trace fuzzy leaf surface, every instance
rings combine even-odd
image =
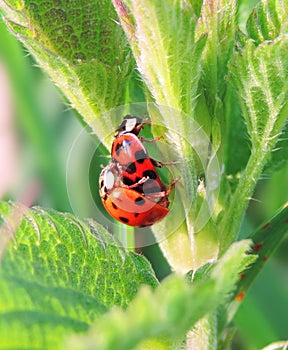
[[[246,256],[246,252],[249,248],[249,241],[241,241],[233,245],[211,270],[206,279],[189,285],[184,277],[174,274],[165,279],[154,291],[147,287],[142,288],[125,311],[115,309],[102,317],[92,326],[87,336],[73,337],[68,346],[74,350],[79,349],[88,350],[97,348],[103,350],[113,349],[124,350],[132,349],[147,338],[165,339],[162,349],[178,349],[188,330],[192,328],[194,324],[206,314],[211,312],[227,298],[227,294],[231,292],[238,279],[238,275],[254,258]],[[169,339],[170,347],[166,344]]]
[[[282,131],[280,136],[266,165],[264,171],[269,173],[270,172],[274,170],[278,170],[285,166],[287,164],[288,154],[288,124],[286,121],[286,124]]]
[[[248,39],[242,48],[235,54],[233,63],[230,70],[233,82],[239,96],[243,114],[247,129],[251,142],[251,154],[246,167],[242,173],[236,190],[225,214],[223,221],[222,251],[224,251],[227,247],[238,235],[242,219],[257,182],[271,153],[285,126],[287,120],[288,104],[288,34],[282,34],[273,41],[265,41],[261,44],[257,46],[253,40]]]
[[[52,210],[46,211],[40,208],[26,209],[21,206],[2,202],[0,206],[1,220],[1,249],[6,236],[10,235],[17,218],[22,222],[4,250],[0,266],[0,332],[1,346],[7,349],[25,349],[30,348],[53,349],[60,349],[64,338],[68,334],[86,331],[91,323],[110,308],[116,305],[125,308],[138,290],[141,284],[147,284],[153,287],[157,286],[157,281],[149,263],[141,256],[125,251],[104,228],[91,220],[84,222],[79,220],[71,214],[64,214]]]
[[[262,0],[256,7],[252,12],[248,19],[246,27],[249,37],[253,39],[258,45],[264,41],[268,40],[272,40],[278,37],[282,33],[287,33],[288,7],[287,1],[283,0]]]
[[[132,60],[124,33],[116,21],[117,16],[112,3],[106,0],[90,0],[82,2],[75,1],[55,2],[44,2],[40,0],[31,1],[27,0],[16,3],[11,0],[7,2],[1,1],[0,6],[4,14],[6,22],[11,31],[20,39],[36,59],[38,64],[44,69],[69,100],[71,106],[81,114],[85,122],[89,125],[99,138],[104,138],[111,134],[111,130],[115,129],[118,121],[112,121],[102,114],[116,106],[124,103],[126,85],[132,66]]]
[[[203,55],[203,77],[202,81],[207,95],[207,103],[212,115],[214,115],[217,102],[217,98],[222,98],[225,91],[225,85],[224,78],[227,73],[227,63],[230,58],[234,44],[236,24],[236,0],[220,0],[212,1],[204,0],[202,6],[200,19],[199,19],[196,32],[198,36],[206,32],[208,35],[207,41]]]
[[[242,52],[235,56],[235,65],[232,69],[234,76],[239,78],[234,81],[240,93],[243,111],[249,134],[250,134],[252,141],[265,143],[268,147],[270,143],[274,144],[273,140],[282,129],[286,120],[286,116],[285,112],[287,107],[288,87],[287,81],[288,71],[288,62],[287,58],[288,46],[288,37],[285,35],[272,42],[266,42],[256,48],[252,41],[249,40]]]
[[[169,106],[187,113],[190,113],[193,109],[193,100],[196,96],[200,65],[199,64],[200,56],[203,49],[203,40],[196,43],[194,38],[194,34],[196,23],[196,16],[192,8],[183,2],[156,0],[133,1],[125,0],[124,3],[128,8],[131,24],[131,33],[127,32],[139,70],[151,93],[156,102],[160,105]]]

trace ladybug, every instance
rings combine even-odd
[[[169,212],[169,201],[168,196],[175,183],[171,184],[168,191],[163,191],[158,193],[154,193],[158,200],[158,202],[153,200],[145,195],[136,190],[140,183],[145,183],[148,178],[142,178],[138,183],[128,186],[121,183],[118,171],[115,167],[113,163],[111,163],[103,169],[100,175],[99,183],[101,200],[105,208],[110,215],[120,222],[131,226],[142,227],[150,226],[164,218]]]
[[[168,189],[162,182],[155,168],[156,167],[161,167],[162,163],[156,161],[150,158],[143,144],[142,138],[138,136],[143,126],[151,122],[143,122],[142,119],[135,116],[126,115],[114,134],[114,140],[111,150],[111,162],[101,171],[99,182],[101,200],[108,213],[117,220],[131,226],[141,227],[150,226],[162,219],[169,213],[169,195],[177,180],[171,183]]]
[[[161,167],[162,164],[149,157],[147,151],[138,135],[143,126],[150,122],[144,122],[138,117],[127,115],[116,131],[114,140],[111,151],[112,161],[119,169],[119,171],[123,184],[129,186],[140,184],[134,189],[137,191],[146,195],[150,195],[166,191],[166,187],[162,182],[155,168],[155,167]],[[143,178],[148,178],[143,184],[138,182]]]

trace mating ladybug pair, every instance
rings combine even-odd
[[[167,189],[162,182],[155,168],[156,167],[161,167],[163,164],[150,158],[143,144],[143,139],[137,136],[145,124],[149,124],[149,122],[144,122],[136,116],[126,115],[115,133],[111,151],[111,161],[101,172],[99,181],[100,193],[103,205],[109,214],[117,220],[131,226],[143,227],[152,225],[165,217],[169,212],[168,207],[170,203],[168,196],[175,184],[174,180]]]

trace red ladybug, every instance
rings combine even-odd
[[[174,183],[171,186],[168,191],[155,194],[159,201],[157,202],[134,189],[139,185],[137,184],[130,186],[122,184],[119,180],[119,176],[113,164],[110,164],[101,171],[99,184],[100,188],[100,195],[104,206],[108,213],[117,220],[125,224],[132,226],[141,227],[150,226],[164,218],[169,212],[168,206],[169,202],[168,196]],[[145,182],[145,177],[141,181]]]
[[[166,191],[166,187],[162,182],[155,168],[155,167],[161,167],[162,164],[150,158],[140,138],[137,136],[144,125],[149,122],[143,122],[140,118],[128,115],[127,114],[115,134],[115,139],[112,145],[111,154],[113,163],[119,167],[120,171],[121,181],[126,185],[130,186],[139,183],[139,185],[135,190],[146,195]],[[143,178],[148,178],[143,184],[138,182]]]
[[[169,194],[177,181],[171,183],[167,191],[166,186],[162,182],[155,168],[163,166],[162,164],[150,158],[142,142],[142,139],[138,135],[145,124],[149,124],[149,122],[144,122],[138,117],[127,115],[122,122],[116,131],[114,140],[111,151],[111,161],[102,171],[100,175],[99,185],[102,202],[105,208],[112,217],[121,222],[131,226],[143,227],[152,225],[165,217],[169,212]]]

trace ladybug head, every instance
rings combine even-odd
[[[149,124],[149,122],[143,122],[142,119],[136,116],[128,115],[126,115],[123,119],[122,123],[119,126],[116,131],[114,136],[116,137],[121,133],[132,133],[136,135],[136,137],[139,133],[141,129],[145,124]]]

